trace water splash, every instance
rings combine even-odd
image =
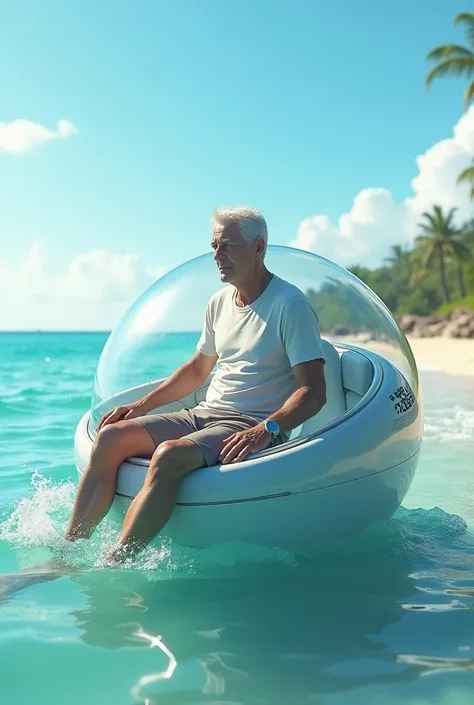
[[[457,540],[466,534],[467,526],[462,518],[436,507],[430,510],[400,508],[390,522],[375,525],[358,535],[342,540],[320,543],[311,550],[299,553],[285,549],[254,544],[217,544],[203,548],[182,547],[170,540],[158,538],[140,554],[120,565],[120,570],[139,570],[147,573],[150,580],[163,580],[177,575],[196,577],[200,574],[208,576],[213,572],[239,570],[246,566],[281,564],[291,567],[298,567],[307,560],[317,558],[319,565],[328,572],[350,570],[357,561],[369,565],[374,554],[383,554],[388,558],[402,554],[414,559],[422,555],[439,561],[443,554],[443,545]],[[99,568],[117,540],[120,524],[116,517],[109,515],[99,526],[89,540],[79,540],[73,543],[65,541],[63,537],[72,510],[76,488],[75,483],[68,481],[58,483],[35,472],[32,477],[30,494],[20,499],[9,515],[0,524],[0,537],[14,548],[41,548],[51,550],[76,566],[84,568]]]
[[[474,410],[466,409],[459,405],[448,409],[431,410],[426,416],[424,431],[425,438],[429,440],[441,443],[449,443],[455,441],[470,441],[474,440]]]
[[[0,524],[0,538],[15,548],[43,548],[58,553],[74,565],[95,568],[101,567],[106,557],[115,544],[120,527],[116,517],[106,517],[89,540],[79,540],[73,543],[65,541],[63,536],[72,511],[76,488],[72,481],[56,482],[34,471],[31,481],[31,492],[17,502],[10,514]],[[231,568],[239,563],[258,564],[280,562],[296,565],[296,557],[292,552],[281,549],[256,545],[218,545],[200,549],[193,549],[177,546],[172,540],[157,539],[136,557],[125,560],[120,566],[120,570],[131,569],[157,573],[154,577],[162,578],[176,573],[193,575],[209,568]]]
[[[32,476],[31,482],[33,490],[32,495],[21,498],[14,508],[11,514],[0,526],[0,538],[17,547],[38,546],[43,547],[56,545],[60,539],[59,525],[64,518],[66,510],[72,506],[73,500],[74,486],[73,482],[57,483],[35,471]]]

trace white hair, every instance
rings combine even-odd
[[[237,223],[241,234],[245,239],[248,244],[250,244],[259,238],[262,238],[264,242],[264,255],[266,251],[268,236],[267,225],[264,217],[260,211],[249,206],[243,206],[225,207],[218,208],[214,211],[212,219],[213,223],[224,227],[233,223]]]

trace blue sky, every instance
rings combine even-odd
[[[77,317],[71,325],[84,327],[110,324],[146,281],[145,269],[168,269],[209,249],[209,216],[215,205],[245,202],[261,208],[267,217],[272,243],[295,242],[317,249],[321,241],[321,223],[310,218],[327,215],[326,234],[341,227],[339,217],[352,211],[357,195],[367,189],[385,189],[390,196],[390,222],[398,222],[402,200],[413,197],[412,179],[420,175],[415,159],[441,141],[453,138],[453,128],[463,117],[463,80],[437,81],[428,92],[423,85],[428,50],[439,43],[466,42],[462,28],[453,28],[453,14],[468,9],[443,0],[405,0],[391,5],[379,1],[249,0],[97,1],[30,2],[4,3],[0,31],[0,123],[8,125],[22,119],[54,132],[59,119],[70,121],[65,139],[52,139],[19,152],[0,146],[0,261],[10,281],[18,281],[17,269],[30,252],[23,278],[39,277],[37,289],[19,296],[11,288],[1,295],[10,304],[0,308],[0,327],[68,327],[67,306],[57,288],[45,293],[44,287],[71,267]],[[118,270],[134,266],[135,285],[116,297],[120,281],[94,294],[100,314],[81,314],[80,295],[84,272],[97,272],[110,255]],[[383,252],[353,247],[353,257],[375,264]],[[369,209],[386,208],[387,193],[369,194]],[[321,252],[349,265],[333,250],[322,244]],[[306,239],[297,236],[304,221],[313,229]],[[85,255],[93,251],[103,252],[88,260]],[[129,254],[128,265],[116,257]],[[365,235],[355,228],[362,243]]]

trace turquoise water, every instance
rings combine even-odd
[[[253,547],[218,547],[192,551],[170,544],[147,550],[133,565],[121,570],[101,570],[99,561],[113,543],[119,527],[107,519],[91,540],[66,549],[75,571],[54,581],[31,585],[0,602],[0,703],[7,705],[123,705],[142,703],[149,705],[280,705],[463,704],[474,703],[474,382],[422,371],[426,420],[425,440],[418,473],[402,509],[388,525],[374,527],[352,540],[316,547],[310,556]],[[4,334],[0,336],[0,572],[14,571],[42,562],[63,549],[62,536],[74,497],[73,432],[80,417],[89,407],[94,370],[106,336],[101,334]],[[170,347],[170,366],[177,352]]]

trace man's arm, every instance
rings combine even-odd
[[[211,355],[205,355],[197,351],[188,362],[180,367],[158,387],[137,401],[130,404],[123,405],[111,410],[100,419],[97,429],[98,431],[106,425],[122,420],[127,420],[146,415],[149,411],[181,399],[199,388],[205,381],[211,372],[217,360],[217,356]]]
[[[297,388],[282,406],[273,414],[269,416],[267,420],[273,420],[277,422],[282,432],[288,432],[300,425],[319,412],[326,402],[326,387],[324,371],[324,362],[321,358],[296,365],[292,368],[296,380]]]
[[[154,409],[176,401],[184,397],[198,389],[205,381],[211,372],[217,360],[217,356],[204,355],[197,351],[188,362],[184,364],[171,375],[157,388],[141,399],[138,403],[143,414],[145,414]]]
[[[324,371],[324,361],[320,358],[295,365],[292,369],[296,380],[297,388],[282,406],[265,420],[276,420],[282,432],[289,432],[319,412],[326,402],[326,387]],[[218,460],[224,464],[234,462],[239,462],[251,453],[258,452],[268,447],[271,436],[265,428],[264,421],[249,429],[233,434],[225,442]]]

